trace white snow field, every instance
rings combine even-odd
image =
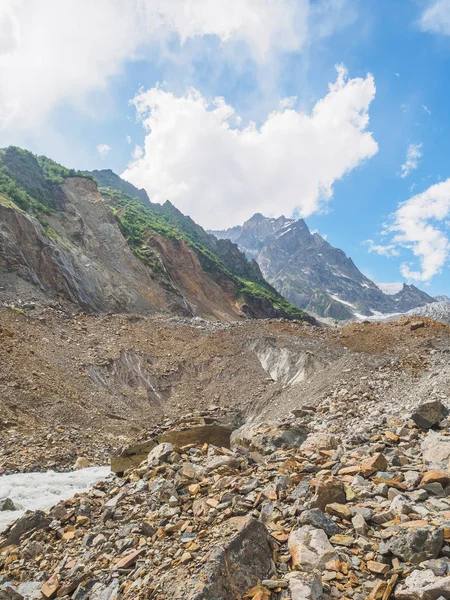
[[[14,511],[0,511],[0,532],[4,531],[8,523],[20,517],[27,510],[48,509],[61,500],[69,498],[76,494],[87,490],[93,486],[96,482],[106,478],[110,473],[109,467],[91,467],[75,471],[62,473],[51,471],[40,473],[21,473],[0,477],[0,498],[11,498],[18,510]]]

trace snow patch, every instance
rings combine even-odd
[[[75,471],[59,473],[52,471],[40,473],[19,473],[0,477],[0,498],[10,498],[19,510],[15,511],[0,511],[0,532],[4,531],[8,523],[22,516],[26,510],[44,510],[50,508],[61,500],[69,498],[75,494],[87,491],[97,482],[107,477],[110,473],[109,467],[91,467]]]
[[[400,292],[403,288],[403,283],[399,282],[397,283],[376,283],[377,287],[384,293],[388,295],[394,295]]]
[[[348,302],[340,299],[338,296],[331,294],[330,293],[331,298],[338,302],[339,302],[350,307],[354,309],[355,307],[355,305]]]

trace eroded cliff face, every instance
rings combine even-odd
[[[148,312],[168,307],[191,314],[181,293],[174,286],[171,290],[165,289],[155,281],[150,270],[133,255],[97,190],[95,183],[87,179],[71,178],[62,187],[65,199],[63,210],[53,213],[48,219],[50,229],[46,231],[36,218],[19,210],[11,205],[0,204],[0,269],[30,283],[51,296],[58,296],[80,305],[84,309],[98,311],[125,311]],[[13,300],[14,290],[9,286],[8,292]]]
[[[61,204],[59,209],[46,215],[47,225],[43,225],[36,217],[23,211],[4,197],[0,202],[0,274],[6,285],[0,287],[0,301],[14,304],[19,300],[34,300],[44,298],[51,301],[65,299],[88,311],[105,312],[133,312],[146,314],[161,311],[187,316],[197,316],[228,321],[241,317],[280,317],[271,304],[263,299],[245,302],[240,296],[235,281],[222,273],[208,272],[203,268],[196,253],[183,239],[172,239],[150,229],[146,235],[146,245],[152,256],[152,265],[145,264],[133,253],[124,237],[110,208],[98,190],[95,182],[87,178],[73,177],[67,179],[61,187]]]

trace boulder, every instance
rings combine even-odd
[[[201,572],[196,574],[189,574],[182,566],[168,572],[166,577],[161,580],[161,585],[164,597],[171,598],[183,598],[187,600],[215,600],[222,598],[229,600],[241,600],[245,593],[260,581],[267,578],[273,570],[272,553],[268,531],[261,522],[251,517],[237,517],[229,519],[224,525],[218,527],[217,539],[221,540],[218,547],[212,549],[205,557]]]
[[[24,600],[24,596],[18,592],[17,588],[7,583],[0,586],[0,600]]]
[[[127,470],[140,464],[145,460],[147,460],[149,452],[158,444],[153,438],[145,441],[134,444],[130,444],[123,447],[111,456],[111,470],[112,472],[120,475]]]
[[[316,569],[324,569],[327,562],[335,559],[337,556],[333,547],[328,540],[326,533],[321,529],[316,529],[310,525],[306,525],[291,532],[288,539],[288,547],[291,554],[293,567],[300,567],[301,570],[310,572]]]
[[[433,431],[429,431],[428,434],[422,442],[421,447],[423,454],[424,461],[430,465],[435,465],[440,466],[448,463],[450,459],[450,438],[447,436],[443,436],[441,433]]]
[[[449,410],[438,400],[433,400],[419,405],[416,410],[412,413],[411,417],[418,427],[422,429],[427,430],[434,426],[447,416]]]
[[[307,510],[301,513],[299,520],[301,524],[307,524],[312,526],[315,528],[324,530],[328,537],[335,535],[340,531],[338,527],[331,518],[326,515],[323,511],[318,508]]]
[[[327,432],[313,432],[308,435],[306,439],[303,443],[300,448],[301,451],[312,452],[317,452],[321,450],[332,450],[338,448],[338,444],[337,440],[335,436]]]
[[[307,430],[303,427],[296,425],[288,425],[273,421],[262,424],[260,423],[247,423],[232,433],[231,438],[231,447],[242,446],[251,450],[265,454],[270,454],[284,447],[299,448],[307,438]]]
[[[316,575],[308,580],[306,574],[296,574],[296,576],[291,578],[289,582],[289,589],[291,600],[320,600],[323,594],[322,582],[320,576]]]
[[[0,499],[0,511],[13,511],[17,510],[16,506],[15,506],[13,501],[9,498],[2,498],[4,499]]]
[[[172,444],[167,442],[165,442],[158,445],[150,451],[147,462],[150,465],[165,461],[170,455],[173,452],[174,448]]]
[[[388,542],[387,547],[393,555],[404,561],[418,564],[426,560],[437,558],[444,542],[444,533],[443,529],[439,529],[433,530],[427,527],[423,527],[413,530],[400,532]]]
[[[360,466],[360,470],[363,476],[368,477],[378,471],[385,471],[388,465],[387,461],[383,454],[377,453],[371,457],[363,461]]]
[[[34,512],[28,510],[24,516],[15,521],[13,525],[5,533],[6,538],[0,545],[2,547],[18,543],[23,534],[33,529],[39,530],[40,529],[48,529],[51,519],[45,515],[43,511],[38,510]]]
[[[232,429],[217,423],[191,426],[178,429],[172,429],[159,436],[159,442],[167,442],[180,448],[192,444],[197,445],[210,444],[219,447],[230,448],[230,437],[232,433]]]
[[[346,504],[346,498],[345,489],[341,480],[331,475],[331,473],[326,473],[322,475],[319,475],[316,479],[315,493],[309,504],[309,508],[320,508],[323,512],[327,505],[333,503]]]
[[[431,569],[415,570],[405,579],[404,583],[398,586],[395,592],[395,598],[398,600],[437,600],[441,597],[446,598],[450,598],[450,577],[440,577],[435,575]]]
[[[78,457],[74,465],[74,469],[76,469],[76,470],[85,468],[89,467],[91,463],[90,462],[87,458],[83,457]]]

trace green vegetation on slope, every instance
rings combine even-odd
[[[219,240],[206,232],[189,217],[185,216],[168,201],[163,206],[151,203],[143,190],[138,190],[121,179],[111,171],[88,173],[66,168],[44,156],[36,156],[30,152],[13,146],[0,150],[0,202],[5,206],[33,214],[38,218],[48,237],[59,238],[51,228],[45,217],[55,212],[64,210],[65,197],[61,187],[67,177],[83,177],[95,180],[95,173],[104,181],[110,182],[113,187],[102,187],[101,192],[115,217],[122,232],[134,254],[156,273],[163,273],[164,266],[158,253],[145,243],[149,232],[154,231],[173,241],[184,241],[195,251],[204,270],[219,283],[230,280],[235,284],[237,297],[248,303],[261,304],[266,309],[272,305],[281,315],[291,319],[312,320],[307,314],[289,303],[265,281],[256,262],[248,261],[236,245],[227,240]],[[133,195],[126,194],[123,190],[132,191]]]
[[[237,295],[242,297],[246,301],[260,300],[269,302],[276,309],[287,318],[303,320],[310,320],[308,315],[288,302],[262,278],[250,279],[240,276],[231,268],[225,265],[213,251],[203,243],[214,236],[207,234],[188,217],[184,217],[188,223],[188,227],[183,227],[182,215],[171,204],[167,215],[167,203],[162,206],[152,204],[147,207],[137,199],[126,195],[120,191],[109,188],[101,188],[101,192],[112,211],[124,236],[135,255],[150,267],[154,268],[158,262],[154,252],[148,248],[145,241],[147,233],[153,230],[167,238],[176,241],[184,240],[195,251],[204,270],[217,282],[224,278],[232,280],[236,284]],[[253,267],[248,263],[250,272]],[[176,211],[173,216],[169,213]]]
[[[0,150],[0,192],[21,209],[34,214],[42,221],[43,215],[48,214],[52,211],[62,207],[63,197],[60,186],[67,177],[78,176],[90,177],[81,174],[75,170],[66,168],[44,156],[36,156],[30,152],[13,146]]]

